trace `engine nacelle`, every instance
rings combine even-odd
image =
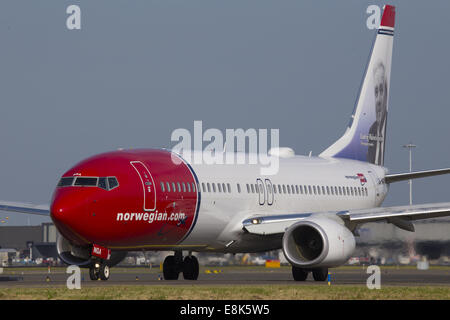
[[[284,254],[286,258],[292,265],[302,268],[329,267],[334,267],[344,264],[351,256],[355,248],[355,239],[351,231],[342,224],[328,218],[313,218],[295,223],[287,229],[283,237],[282,245]]]
[[[81,267],[88,267],[92,265],[95,261],[95,259],[92,259],[91,252],[91,247],[82,247],[71,244],[68,240],[59,234],[58,233],[57,242],[57,251],[58,255],[63,262],[70,265],[77,265]],[[112,251],[111,254],[110,259],[104,262],[110,267],[111,267],[117,264],[124,259],[127,253],[126,251]]]

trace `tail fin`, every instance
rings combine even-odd
[[[394,29],[395,15],[395,6],[385,5],[383,14],[372,49],[371,55],[366,70],[352,117],[344,135],[319,155],[322,157],[338,157],[366,161],[383,167],[384,159],[385,139],[388,105],[390,79]]]

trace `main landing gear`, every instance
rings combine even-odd
[[[183,258],[181,251],[176,251],[174,255],[168,256],[165,259],[163,263],[163,275],[165,280],[177,280],[181,272],[185,280],[197,280],[199,273],[199,264],[197,259],[195,256],[189,255]]]
[[[109,279],[110,274],[110,270],[109,266],[104,263],[99,262],[95,262],[91,267],[90,265],[89,271],[90,279],[92,280],[96,280],[100,279],[105,281]]]
[[[305,269],[293,266],[292,267],[292,273],[295,281],[305,281],[308,276],[309,272],[312,272],[313,276],[314,281],[326,281],[328,276],[328,268],[321,268]]]

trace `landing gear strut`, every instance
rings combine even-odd
[[[94,265],[89,268],[89,273],[91,281],[92,280],[96,280],[100,279],[105,281],[109,279],[110,273],[110,271],[109,266],[104,263],[95,263]]]
[[[181,272],[185,280],[197,280],[199,273],[199,264],[197,259],[195,256],[189,255],[183,259],[182,252],[177,250],[174,255],[166,257],[163,264],[163,275],[165,280],[177,280]]]
[[[313,279],[316,281],[326,281],[328,276],[328,268],[323,268],[305,269],[293,266],[292,267],[292,273],[295,281],[305,281],[307,278],[310,271],[313,275]]]

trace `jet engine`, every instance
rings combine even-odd
[[[91,258],[91,246],[83,247],[72,244],[65,238],[58,233],[57,242],[57,251],[58,255],[63,262],[70,265],[77,265],[81,267],[90,267],[96,260]],[[111,254],[110,259],[105,261],[106,265],[111,267],[117,264],[124,259],[127,253],[126,251],[112,251]]]
[[[337,221],[327,218],[317,218],[315,219],[303,220],[292,225],[287,229],[283,237],[282,244],[283,251],[286,258],[291,264],[297,267],[302,268],[331,267],[342,265],[350,258],[355,248],[355,239],[351,231]]]

